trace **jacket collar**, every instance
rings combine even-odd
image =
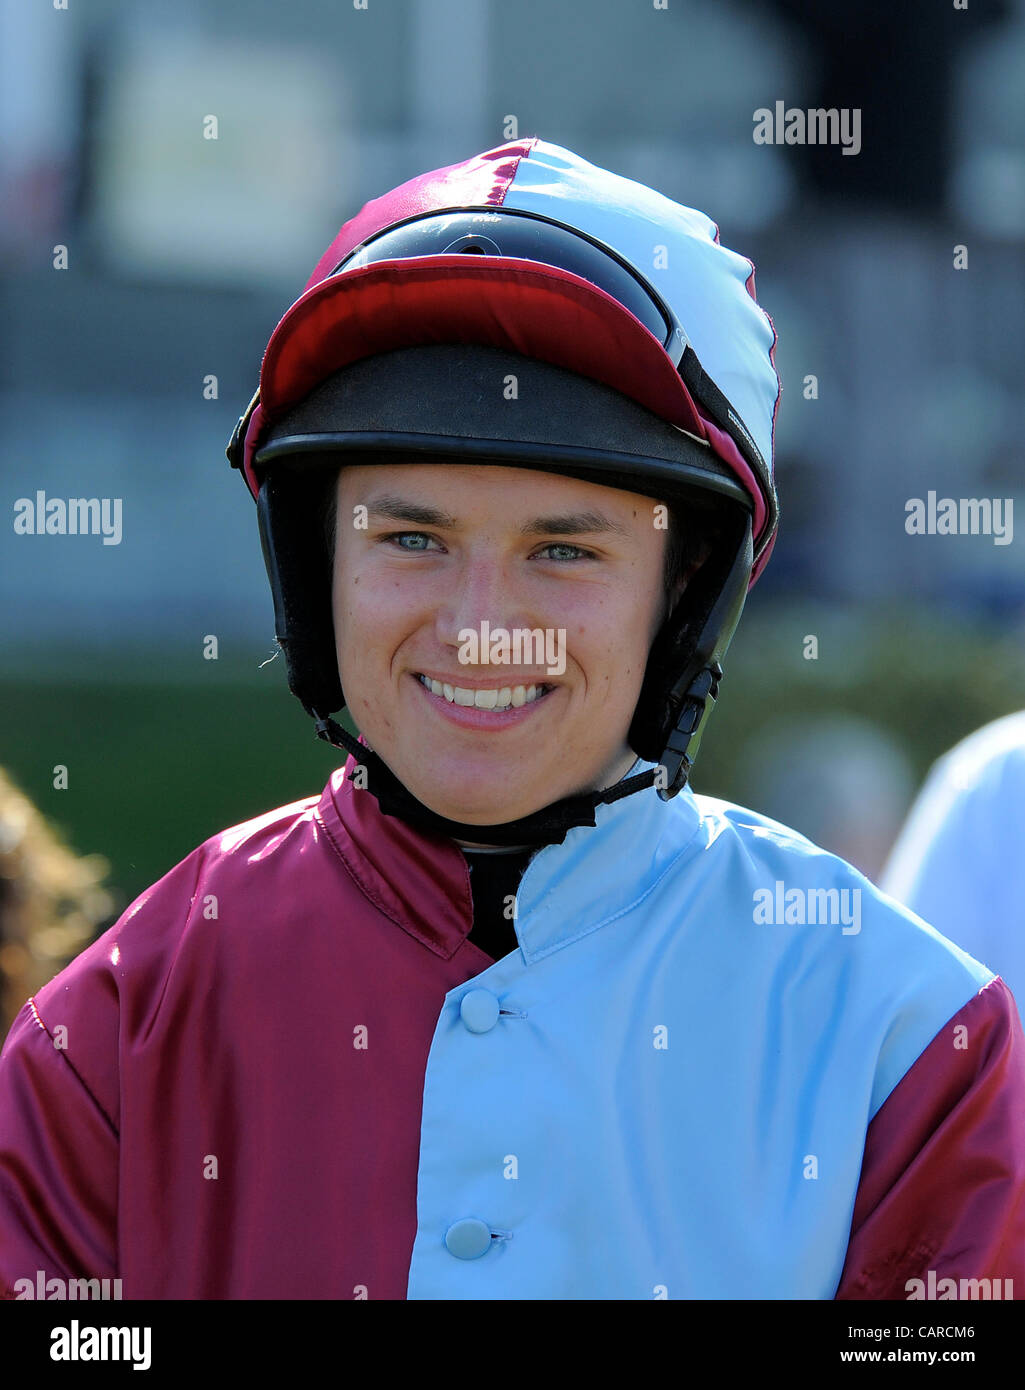
[[[396,817],[383,814],[372,792],[355,787],[348,777],[356,763],[350,755],[344,766],[333,771],[318,803],[316,816],[357,886],[374,907],[438,955],[447,959],[462,945],[472,926],[472,901],[469,872],[464,856],[453,840],[427,834]]]
[[[666,804],[653,786],[595,810],[595,827],[574,827],[561,844],[542,847],[527,866],[517,896],[516,932],[526,961],[532,963],[620,916],[645,897],[682,853],[694,849],[701,816],[689,787]],[[448,960],[464,942],[473,925],[469,870],[462,852],[453,840],[428,834],[382,812],[375,797],[348,780],[355,762],[351,757],[330,776],[317,807],[317,819],[357,886],[378,910],[436,954]],[[638,760],[625,776],[631,776],[656,765]]]
[[[609,804],[596,807],[594,827],[571,828],[562,844],[543,847],[526,867],[517,896],[517,936],[528,965],[623,916],[654,890],[658,882],[681,857],[697,851],[701,816],[689,786],[668,802],[663,802],[653,786]],[[639,759],[625,776],[632,776],[657,766]]]

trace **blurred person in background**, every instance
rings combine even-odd
[[[880,881],[882,888],[1005,979],[1025,1017],[1025,710],[1000,718],[969,735],[934,764],[897,840]]]
[[[79,856],[69,849],[35,806],[0,767],[0,1037],[5,1037],[22,1005],[71,960],[111,918],[115,900],[102,884],[109,866],[99,855]]]

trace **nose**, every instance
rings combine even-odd
[[[447,598],[439,607],[436,618],[436,634],[440,642],[453,647],[461,645],[460,632],[470,629],[479,632],[485,620],[491,629],[533,626],[512,571],[492,549],[490,553],[477,549],[465,556],[453,577],[453,586]]]

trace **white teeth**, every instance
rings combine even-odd
[[[521,684],[514,687],[503,687],[499,689],[471,689],[455,686],[421,675],[419,679],[433,694],[442,696],[449,702],[461,706],[500,711],[513,707],[518,708],[537,699],[544,691],[544,687],[535,684],[525,687]]]

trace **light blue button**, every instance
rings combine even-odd
[[[479,1258],[489,1250],[491,1243],[491,1233],[489,1228],[483,1221],[473,1218],[467,1218],[454,1223],[447,1231],[445,1239],[446,1248],[456,1257],[467,1260]]]
[[[485,1033],[495,1026],[499,1016],[500,1004],[496,996],[486,989],[474,989],[467,992],[462,998],[460,1004],[460,1015],[467,1029],[475,1033]]]

